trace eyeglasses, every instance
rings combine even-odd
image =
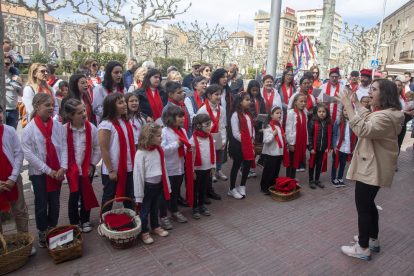
[[[40,73],[45,74],[45,73],[49,73],[49,71],[45,69],[41,70],[40,69]]]
[[[89,73],[90,74],[85,74],[86,77],[92,77],[93,75]]]
[[[293,74],[288,74],[285,76],[292,77],[293,77]]]
[[[316,75],[320,74],[318,73],[320,72],[314,72],[311,74]]]
[[[202,128],[205,128],[210,127],[214,124],[210,123],[209,125],[201,125]]]
[[[330,76],[330,78],[338,79],[340,77],[338,76]]]
[[[7,63],[6,61],[5,66],[8,66],[12,63]]]
[[[98,67],[98,65],[99,64],[95,63],[90,66],[94,67]]]
[[[213,70],[207,69],[206,68],[205,72],[211,72]]]

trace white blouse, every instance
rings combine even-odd
[[[273,89],[273,93],[275,94],[273,98],[273,102],[271,107],[278,106],[283,110],[283,106],[282,103],[281,98],[278,92]],[[264,101],[267,106],[267,102],[263,92],[264,88],[261,88],[261,95],[264,100]],[[271,97],[271,93],[267,93],[268,97],[268,99],[269,101]]]
[[[295,145],[296,141],[296,131],[297,115],[294,109],[290,109],[288,112],[286,122],[286,131],[285,129],[286,137],[286,141],[288,145]],[[307,128],[307,111],[305,107],[304,111],[305,115],[305,122],[301,122],[306,125],[306,133],[308,133]],[[309,138],[309,135],[306,137]],[[308,143],[308,139],[307,140],[307,145]]]
[[[232,114],[231,121],[231,125],[233,137],[238,141],[241,142],[241,136],[239,120],[237,112],[235,112]],[[249,131],[249,133],[252,139],[255,137],[255,134],[253,125],[248,115],[246,114],[244,114],[245,118],[246,118]]]
[[[164,127],[162,130],[162,140],[161,147],[163,148],[164,152],[166,170],[167,170],[169,176],[181,175],[184,174],[184,156],[182,157],[179,156],[178,149],[180,147],[177,141],[179,137],[172,129],[168,127]],[[184,152],[188,151],[184,144]],[[183,132],[186,136],[187,135],[184,130]]]
[[[262,154],[265,154],[273,156],[283,156],[284,151],[283,146],[284,146],[283,142],[283,138],[280,127],[279,126],[275,126],[278,132],[278,136],[283,147],[279,147],[279,146],[274,135],[273,136],[273,131],[270,125],[268,127],[264,129],[263,134],[263,140],[264,146],[263,144]]]
[[[32,119],[23,130],[21,137],[22,144],[22,148],[25,158],[29,164],[29,175],[36,175],[49,174],[52,169],[46,165],[46,159],[47,155],[46,146],[46,139],[38,128],[35,122]],[[63,126],[58,122],[52,120],[53,123],[51,139],[55,147],[61,168],[68,169],[68,160],[67,143],[66,132]]]
[[[111,132],[109,146],[108,150],[113,168],[117,173],[119,164],[120,150],[120,145],[118,133],[111,121],[105,120],[100,123],[98,127],[98,131],[101,130],[110,130]],[[127,128],[124,121],[122,119],[118,120],[118,121],[124,133],[127,145],[127,172],[132,172],[133,170],[132,162],[131,158],[129,141],[128,136]],[[109,172],[106,166],[105,162],[102,162],[102,174],[108,175]]]
[[[23,91],[23,94],[22,101],[26,109],[27,118],[27,122],[31,120],[30,115],[34,109],[33,108],[33,99],[36,93],[35,92],[31,86],[26,86]],[[53,119],[57,121],[59,121],[59,106],[54,94],[55,93],[52,93],[53,101],[54,99],[54,104]]]
[[[217,105],[210,103],[210,105],[212,112],[215,117],[217,116],[218,108],[220,108],[219,128],[219,132],[221,135],[222,139],[222,143],[226,143],[227,139],[226,126],[226,117],[225,108],[223,108],[219,105]],[[204,105],[202,106],[201,106],[197,113],[197,115],[200,114],[205,114],[209,115],[209,114],[206,109],[206,106]]]
[[[197,140],[199,144],[200,154],[202,165],[200,166],[194,166],[194,171],[197,170],[207,170],[212,168],[216,168],[216,164],[211,164],[210,147],[210,142],[208,137],[205,137],[207,138],[197,136]],[[192,136],[189,142],[194,147],[193,152],[193,164],[194,164],[196,153],[194,136]],[[216,152],[213,148],[214,156],[214,160],[216,160]]]
[[[290,110],[292,106],[294,98],[294,96],[292,96],[289,101],[288,106],[288,110]],[[309,95],[311,98],[313,105],[314,106],[318,105],[317,104],[315,97],[313,95]],[[301,93],[300,90],[298,93]],[[296,94],[296,93],[294,94],[295,96]]]
[[[92,105],[93,111],[97,118],[98,123],[103,114],[103,102],[108,93],[107,89],[102,86],[102,84],[97,84],[93,90],[93,101]],[[122,92],[124,95],[128,92],[127,91],[125,87]],[[113,91],[117,91],[117,87],[115,87]]]
[[[332,121],[336,121],[337,118],[339,118],[342,110],[342,104],[340,103],[337,104],[333,103],[332,104],[328,104],[332,118]],[[327,87],[328,83],[324,83],[320,88],[322,91],[318,97],[323,103],[323,95],[326,94]],[[329,97],[330,96],[334,97],[335,96],[336,86],[332,86],[331,84],[330,93]],[[339,88],[339,93],[340,93],[344,90],[344,86],[338,82]],[[338,106],[337,107],[336,117],[334,117],[333,110],[334,110],[334,106]]]
[[[79,175],[82,175],[82,166],[85,154],[86,142],[86,130],[84,125],[81,129],[77,129],[71,125],[70,128],[72,128],[74,149],[76,162],[79,170]],[[90,163],[97,165],[101,159],[101,152],[99,144],[98,129],[92,124],[90,124],[91,128],[92,144],[88,146],[92,147]],[[65,124],[64,127],[67,136],[67,124]]]
[[[23,164],[23,160],[24,156],[18,135],[16,131],[13,127],[3,124],[4,128],[2,139],[2,149],[7,158],[12,166],[13,169],[10,176],[7,177],[15,183],[20,173],[21,168]],[[5,181],[8,179],[0,179],[1,181]]]
[[[146,123],[145,119],[143,118],[140,119],[142,120],[137,119],[134,115],[130,120],[129,123],[130,121],[134,134],[134,141],[136,146],[138,143],[138,139],[140,132],[142,128]]]

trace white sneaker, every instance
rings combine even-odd
[[[221,172],[223,171],[217,171],[216,174],[216,178],[221,180],[226,181],[228,179],[227,176],[226,176]]]
[[[154,241],[150,235],[148,234],[150,233],[141,233],[140,236],[141,240],[142,238],[143,243],[148,244],[150,244],[154,242]]]
[[[94,177],[99,177],[99,175],[97,171],[96,172],[95,170]]]
[[[366,250],[364,250],[360,247],[359,243],[355,243],[354,245],[350,246],[343,246],[341,247],[341,251],[345,254],[352,257],[358,258],[368,261],[372,260],[371,259],[371,251],[368,247]]]
[[[214,182],[217,182],[217,179],[215,173],[212,178],[213,183]]]
[[[240,186],[236,188],[237,191],[243,198],[246,197],[246,191],[245,186]]]
[[[250,169],[249,174],[249,176],[253,177],[257,177],[257,174],[254,170]]]
[[[372,251],[376,252],[380,252],[380,244],[379,239],[374,240],[370,238],[369,241],[369,247]],[[359,242],[359,239],[357,234],[355,237],[354,235],[354,240],[355,242]]]
[[[233,189],[228,191],[228,196],[230,196],[236,199],[242,199],[243,197],[243,196],[239,194],[236,188]]]
[[[32,252],[28,255],[31,256],[35,255],[37,251],[36,251],[35,247],[32,247],[31,251]]]
[[[82,226],[82,231],[83,233],[87,233],[91,232],[93,227],[91,223],[89,222],[85,222],[87,223],[83,223]]]

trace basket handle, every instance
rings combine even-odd
[[[5,240],[3,235],[0,233],[0,240],[3,246],[4,250],[4,254],[8,253],[7,246],[7,244]]]
[[[110,200],[103,205],[100,212],[100,224],[103,224],[104,220],[103,219],[103,209],[109,204],[117,200],[127,200],[132,201],[135,207],[135,214],[137,217],[139,210],[138,212],[137,203],[136,205],[135,201],[128,197],[118,197],[120,198],[115,198],[111,200]]]

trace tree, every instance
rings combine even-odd
[[[134,41],[133,40],[133,31],[136,26],[140,26],[142,31],[144,24],[150,22],[156,22],[160,20],[168,20],[187,11],[191,4],[180,13],[176,4],[181,0],[165,0],[161,3],[157,0],[155,2],[152,0],[148,1],[142,0],[131,0],[127,3],[131,5],[131,8],[129,14],[132,18],[128,19],[125,12],[122,10],[127,2],[125,0],[83,0],[75,5],[74,0],[69,0],[72,6],[74,12],[89,16],[97,20],[101,19],[91,13],[92,7],[98,9],[101,14],[107,17],[103,24],[105,26],[112,22],[120,25],[124,27],[126,32],[125,41],[127,59],[133,58]],[[87,8],[82,9],[84,3]],[[148,10],[148,4],[150,4],[150,10]]]
[[[41,51],[47,51],[47,40],[45,20],[45,14],[49,12],[54,11],[67,6],[67,0],[62,0],[62,3],[56,4],[58,0],[34,0],[34,4],[30,5],[23,0],[4,0],[5,2],[15,6],[20,6],[25,8],[26,10],[36,12],[37,16],[38,26],[39,46]]]
[[[197,20],[189,25],[192,27],[188,27],[185,22],[179,23],[173,27],[177,28],[180,33],[185,36],[187,43],[194,44],[197,49],[203,48],[207,49],[207,61],[210,62],[210,54],[211,50],[217,47],[228,40],[229,34],[225,29],[217,24],[214,29],[210,29],[208,23],[206,23],[206,27],[200,27],[200,26]]]
[[[334,22],[335,8],[335,4],[336,0],[324,0],[323,9],[323,15],[321,27],[321,33],[320,40],[315,41],[315,45],[318,50],[318,54],[320,66],[320,77],[325,78],[327,75],[327,69],[328,71],[330,53],[332,37]]]

